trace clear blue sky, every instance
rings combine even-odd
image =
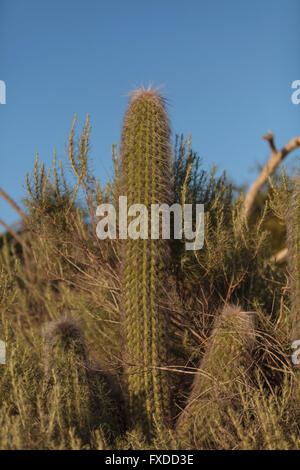
[[[193,147],[202,156],[205,168],[211,168],[214,162],[239,184],[249,184],[255,176],[256,162],[265,162],[269,151],[261,136],[270,128],[274,133],[278,147],[300,132],[300,105],[291,104],[291,83],[300,77],[300,0],[154,0],[150,2],[141,0],[0,0],[0,79],[7,83],[7,105],[0,105],[0,150],[1,160],[0,185],[19,203],[24,193],[25,171],[32,171],[36,150],[47,165],[51,165],[55,147],[59,156],[64,156],[64,147],[74,114],[78,113],[80,127],[89,112],[92,124],[92,156],[96,175],[104,182],[111,171],[111,144],[119,140],[122,120],[126,107],[128,92],[141,84],[165,84],[164,91],[168,101],[173,133],[193,134]],[[4,201],[0,200],[0,217],[8,223],[16,221],[18,217]]]

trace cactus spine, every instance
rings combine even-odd
[[[289,209],[287,216],[287,233],[288,255],[288,264],[290,277],[291,299],[292,338],[293,341],[300,340],[300,173],[297,177],[291,199]],[[298,366],[296,370],[296,395],[298,403],[300,399],[300,367]]]
[[[168,262],[169,254],[167,241],[150,239],[150,233],[148,239],[125,239],[123,247],[123,272],[126,349],[125,355],[129,400],[129,409],[133,423],[149,433],[154,423],[159,425],[165,422],[168,411],[168,400],[164,373],[159,368],[166,362],[166,320],[160,306],[164,270]],[[141,89],[132,94],[123,124],[121,147],[122,193],[127,196],[128,207],[134,204],[144,204],[150,214],[150,205],[168,203],[170,196],[170,132],[168,118],[163,98],[154,90]]]
[[[238,306],[226,305],[219,316],[215,319],[215,324],[199,369],[194,379],[192,390],[186,407],[179,417],[177,424],[177,432],[187,447],[201,446],[209,434],[210,426],[214,423],[221,421],[228,408],[233,408],[238,405],[239,388],[247,378],[247,370],[251,365],[251,352],[254,342],[254,329],[252,316],[248,313],[242,311]]]

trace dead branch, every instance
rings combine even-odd
[[[270,261],[272,262],[279,263],[283,263],[287,261],[288,249],[286,248],[284,248],[277,253],[271,257]]]
[[[270,129],[267,134],[262,137],[269,143],[271,154],[270,158],[258,177],[251,186],[245,198],[243,208],[243,213],[246,219],[249,219],[253,208],[254,202],[259,192],[263,185],[267,182],[269,178],[287,155],[298,147],[300,146],[300,137],[295,137],[289,142],[279,151],[276,148],[274,141],[274,137]]]
[[[26,221],[27,217],[25,213],[22,210],[5,191],[1,188],[0,189],[0,195],[12,206],[21,217],[23,221]]]
[[[28,253],[31,253],[28,247],[18,233],[16,232],[7,224],[1,219],[0,220],[0,225],[2,225],[13,237]]]

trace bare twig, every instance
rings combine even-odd
[[[283,263],[287,261],[288,249],[286,248],[284,248],[277,253],[271,257],[270,261],[277,263]]]
[[[5,191],[1,188],[0,189],[0,195],[12,206],[21,217],[23,221],[26,221],[27,217],[25,213],[22,210]]]
[[[271,150],[271,155],[269,160],[263,169],[258,177],[251,186],[245,198],[243,210],[243,214],[247,220],[251,214],[253,207],[255,199],[263,185],[267,182],[269,178],[287,155],[294,150],[300,146],[300,137],[296,137],[291,140],[279,151],[276,148],[274,141],[274,137],[271,131],[267,131],[269,132],[262,138],[268,142]]]
[[[7,224],[1,219],[0,220],[0,225],[2,225],[15,239],[28,253],[31,253],[30,249],[28,247],[18,233],[16,232]]]

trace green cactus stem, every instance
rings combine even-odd
[[[215,324],[199,369],[194,379],[193,387],[186,406],[179,417],[177,424],[177,433],[186,448],[200,448],[208,438],[210,426],[214,423],[221,422],[229,408],[234,409],[239,405],[239,388],[247,378],[247,372],[251,364],[251,352],[254,342],[254,335],[253,318],[251,314],[242,311],[238,306],[226,305],[221,313],[215,320]],[[210,446],[208,441],[205,446]]]
[[[125,239],[123,246],[123,267],[125,342],[125,358],[129,400],[129,410],[132,423],[147,432],[151,431],[154,424],[160,425],[168,419],[168,397],[165,374],[160,368],[166,365],[166,319],[160,305],[162,295],[165,269],[169,261],[169,248],[168,241],[160,239],[150,239],[150,229],[147,239]],[[170,129],[164,100],[156,90],[140,89],[132,93],[123,123],[121,147],[122,194],[127,196],[128,207],[134,204],[144,204],[150,214],[150,205],[169,203],[171,182],[170,173]]]

